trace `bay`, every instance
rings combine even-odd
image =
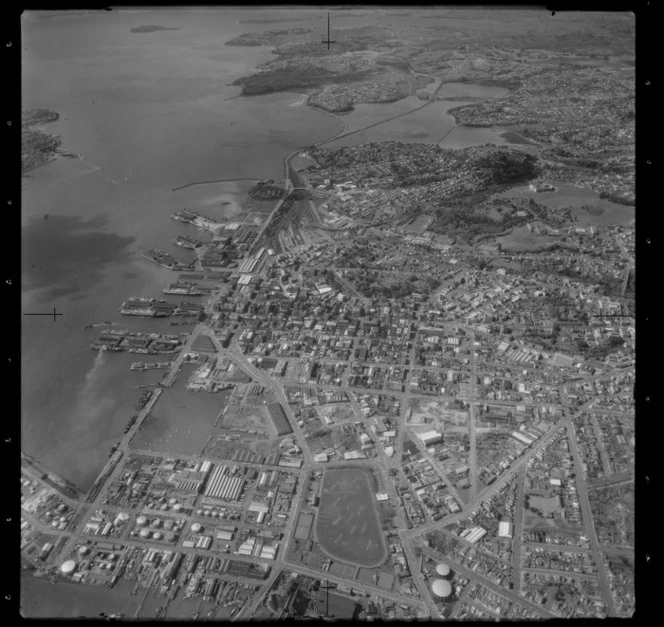
[[[61,137],[63,150],[83,155],[80,160],[60,159],[27,173],[22,183],[22,309],[25,313],[58,310],[62,317],[22,317],[22,448],[50,469],[87,491],[134,410],[133,404],[140,393],[128,367],[137,356],[116,354],[100,357],[88,348],[96,330],[83,330],[83,325],[112,320],[129,329],[168,332],[185,330],[161,320],[128,319],[119,315],[119,307],[129,296],[157,296],[177,275],[140,258],[140,251],[157,246],[183,260],[191,254],[169,243],[178,234],[195,234],[194,230],[168,219],[170,214],[183,206],[183,194],[170,190],[195,181],[247,178],[282,178],[284,157],[295,149],[338,133],[342,125],[333,118],[307,107],[291,106],[302,98],[292,92],[240,99],[232,82],[272,57],[268,48],[225,47],[223,42],[251,29],[264,30],[265,26],[238,23],[245,12],[112,11],[103,13],[57,14],[26,13],[23,19],[23,107],[45,107],[59,112],[61,119],[43,128]],[[225,184],[211,195],[239,205],[248,186]],[[179,29],[132,34],[131,28],[147,23]],[[211,215],[210,193],[190,207]]]

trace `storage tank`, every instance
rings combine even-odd
[[[174,523],[172,519],[168,519],[164,521],[164,529],[169,530],[173,529]]]
[[[182,505],[178,503],[177,502],[174,506],[174,510],[177,512],[180,512],[182,508]]]
[[[153,537],[156,540],[161,540],[162,538],[162,534],[159,532],[154,532]]]
[[[155,518],[152,522],[152,526],[158,528],[161,526],[161,519]]]
[[[70,575],[76,570],[77,566],[76,562],[73,560],[67,560],[61,565],[60,569],[62,573],[66,575]]]
[[[85,546],[81,546],[78,551],[79,554],[83,556],[87,555],[90,551],[89,547]]]
[[[143,530],[142,528],[139,534],[141,538],[146,538],[150,537],[151,533],[149,530],[144,528]]]
[[[450,583],[446,580],[442,579],[438,579],[434,581],[432,586],[432,590],[435,595],[440,598],[446,598],[450,596],[452,591]]]
[[[169,504],[171,505],[175,505],[177,501],[176,500],[175,498],[170,498],[169,500]]]
[[[165,537],[166,541],[171,543],[175,541],[176,537],[175,533],[171,532],[167,532]]]
[[[450,569],[448,565],[444,563],[439,563],[436,568],[436,573],[442,577],[447,577],[450,573]]]
[[[147,518],[144,516],[142,515],[137,518],[137,525],[142,526],[144,526],[146,523],[147,525]]]
[[[202,527],[200,523],[193,523],[191,526],[191,530],[192,532],[197,533],[201,531]]]

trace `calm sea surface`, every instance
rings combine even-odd
[[[156,296],[177,275],[139,258],[141,251],[158,245],[184,260],[192,254],[169,243],[176,234],[202,234],[169,219],[171,212],[185,205],[211,215],[232,218],[250,183],[233,182],[199,185],[172,192],[173,188],[194,182],[246,178],[282,178],[284,157],[292,151],[342,132],[341,122],[303,105],[303,96],[293,93],[236,99],[240,89],[229,84],[271,58],[270,47],[224,47],[224,42],[242,33],[299,27],[325,30],[326,13],[314,8],[284,12],[262,11],[154,10],[49,15],[35,12],[23,14],[23,108],[42,107],[58,111],[61,119],[43,128],[62,137],[62,149],[83,155],[81,161],[60,159],[23,177],[22,236],[22,308],[25,313],[57,309],[64,314],[55,321],[47,317],[24,317],[22,331],[22,448],[49,468],[85,490],[91,486],[127,422],[140,391],[134,386],[157,382],[164,372],[135,373],[128,368],[138,355],[94,353],[88,346],[97,330],[83,330],[84,325],[109,320],[129,329],[184,333],[188,327],[170,327],[167,321],[121,317],[117,308],[130,296]],[[22,608],[25,616],[97,616],[100,612],[134,614],[138,601],[120,584],[111,591],[65,583],[53,584],[29,577],[22,580]],[[489,142],[504,143],[496,130],[454,128],[449,109],[460,101],[447,101],[348,138],[348,144],[385,139],[437,142],[449,131],[441,146],[458,147]],[[336,12],[333,27],[379,24],[422,24],[417,14],[395,10],[379,16],[373,11]],[[348,131],[387,118],[422,104],[414,98],[387,105],[361,105],[345,119]],[[199,396],[187,402],[180,380],[172,392],[177,406],[194,407],[201,415],[201,430],[213,419],[225,399]],[[448,87],[449,97],[494,95],[467,87]],[[131,27],[153,25],[180,29],[132,34]],[[173,445],[175,434],[144,431]],[[171,429],[169,408],[160,400],[159,413]],[[444,10],[447,26],[457,17]]]
[[[129,371],[129,364],[140,356],[124,354],[97,355],[88,345],[97,330],[82,330],[84,325],[109,320],[128,328],[172,332],[187,329],[169,326],[165,320],[132,319],[119,315],[120,304],[129,296],[156,296],[176,274],[139,258],[140,251],[158,245],[180,259],[190,258],[190,252],[170,245],[174,235],[196,232],[168,218],[171,213],[185,204],[220,217],[225,209],[210,204],[219,199],[237,202],[248,187],[240,182],[170,191],[189,182],[241,178],[282,177],[284,156],[297,148],[340,132],[342,126],[333,118],[302,105],[302,96],[290,93],[228,100],[240,92],[229,83],[271,58],[268,47],[224,47],[224,42],[245,31],[270,29],[270,24],[240,24],[238,20],[257,15],[253,12],[191,11],[116,12],[50,16],[32,13],[23,17],[23,107],[46,107],[60,113],[60,120],[43,128],[61,136],[63,149],[83,155],[82,161],[62,159],[32,171],[23,180],[22,311],[29,312],[57,310],[65,313],[55,321],[47,317],[24,317],[22,332],[22,445],[25,451],[84,490],[90,487],[132,412],[145,377]],[[129,28],[147,24],[181,29],[133,34]],[[279,29],[301,25],[280,23]]]
[[[84,325],[109,320],[135,330],[181,332],[187,327],[170,327],[166,321],[121,317],[117,308],[129,296],[156,296],[176,275],[139,257],[141,251],[158,245],[183,261],[193,254],[170,244],[175,234],[201,234],[168,218],[183,205],[232,219],[251,182],[230,182],[191,186],[174,192],[173,188],[197,182],[247,178],[282,178],[284,157],[293,150],[339,134],[344,126],[335,118],[305,106],[303,96],[294,92],[241,99],[231,83],[271,58],[270,47],[225,47],[224,42],[244,32],[294,28],[324,29],[326,16],[313,9],[290,11],[147,10],[65,14],[25,13],[23,19],[23,107],[46,107],[60,113],[60,119],[44,128],[61,136],[63,149],[83,155],[81,160],[60,159],[23,177],[22,240],[22,306],[24,313],[57,310],[65,314],[54,321],[47,317],[23,317],[22,444],[25,451],[84,490],[89,489],[132,412],[139,391],[133,387],[161,377],[161,372],[139,375],[128,370],[136,354],[98,355],[88,348],[96,330],[83,330]],[[489,142],[505,144],[499,130],[456,127],[448,111],[462,101],[437,101],[424,109],[333,142],[327,147],[388,139],[439,143],[444,147],[461,147]],[[381,121],[422,104],[415,96],[390,104],[360,105],[344,118],[347,131]],[[422,23],[415,14],[359,12],[336,14],[334,20],[339,27],[376,24]],[[445,85],[440,95],[454,98],[499,97],[505,90],[457,83]],[[155,25],[179,29],[132,34],[131,27]],[[245,22],[259,18],[278,22]]]

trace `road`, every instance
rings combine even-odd
[[[512,465],[491,485],[486,488],[481,492],[459,512],[448,516],[438,521],[430,522],[406,532],[407,536],[412,538],[423,535],[427,532],[447,525],[453,522],[457,522],[469,516],[484,500],[489,498],[499,492],[505,485],[520,469],[525,468],[528,460],[548,444],[559,430],[566,422],[562,419],[528,449],[524,453],[521,457],[514,461]]]
[[[476,581],[488,589],[513,602],[528,608],[542,618],[549,618],[554,617],[554,615],[535,604],[497,584],[491,580],[451,560],[448,556],[444,556],[427,547],[422,547],[423,552],[427,554],[436,561],[444,561],[449,564],[452,570],[462,575],[472,581]]]
[[[446,485],[448,489],[460,506],[465,502],[460,496],[454,485],[444,472],[440,468],[439,464],[435,461],[427,449],[418,436],[409,429],[407,429],[410,438],[422,455],[424,459],[426,459],[439,477]]]
[[[408,596],[388,591],[356,581],[350,581],[340,577],[333,575],[328,572],[323,572],[300,565],[285,561],[285,563],[289,570],[307,575],[319,580],[324,579],[330,582],[353,588],[374,596],[379,596],[393,601],[399,603],[405,603],[415,606],[421,606],[426,605],[422,600]]]
[[[471,481],[470,498],[471,501],[477,497],[478,483],[477,444],[476,425],[477,403],[476,379],[477,381],[476,364],[475,337],[473,330],[469,333],[470,347],[470,364],[471,368],[468,397],[469,409],[469,436],[470,444],[469,459],[470,477]]]
[[[512,585],[515,592],[520,593],[521,589],[521,555],[523,528],[525,512],[525,506],[526,468],[522,468],[517,474],[516,478],[517,486],[515,501],[515,518],[513,526],[512,559]]]
[[[470,342],[470,378],[468,394],[470,451],[468,460],[471,480],[469,501],[460,512],[406,531],[403,510],[397,506],[399,535],[420,599],[346,579],[286,561],[286,547],[292,533],[302,501],[304,481],[299,481],[286,525],[278,530],[284,534],[277,560],[270,560],[176,546],[170,547],[157,542],[125,537],[102,539],[131,546],[173,549],[186,554],[221,557],[272,565],[271,575],[262,583],[260,592],[232,620],[251,616],[282,570],[287,569],[319,579],[324,578],[376,596],[426,609],[431,617],[438,618],[439,614],[419,571],[419,560],[416,556],[419,539],[429,531],[467,518],[487,499],[498,493],[513,478],[517,483],[512,559],[508,562],[491,557],[511,567],[511,581],[515,590],[510,591],[458,564],[453,567],[460,573],[545,618],[553,615],[518,595],[522,572],[558,574],[594,580],[595,576],[540,569],[524,569],[521,565],[522,546],[591,553],[598,569],[597,578],[610,616],[616,615],[591,511],[574,429],[568,417],[561,419],[505,471],[492,485],[480,490],[478,483],[477,432],[477,407],[480,402],[477,389],[477,370],[478,358],[475,348],[475,333],[472,326],[453,322],[442,324],[441,328],[465,328]],[[580,504],[590,543],[590,549],[522,542],[527,461],[547,446],[563,427],[567,431],[574,463]],[[459,503],[464,504],[454,486],[417,437],[406,426],[406,416],[412,399],[450,400],[454,397],[412,394],[410,386],[416,349],[410,345],[408,363],[376,362],[371,365],[385,367],[399,366],[408,368],[404,391],[323,385],[317,388],[344,390],[359,421],[362,414],[355,395],[387,393],[402,402],[394,457],[383,459],[383,466],[378,469],[376,459],[358,460],[356,464],[372,467],[380,472],[392,503],[398,503],[398,494],[386,476],[387,468],[398,468],[404,439],[408,434]],[[303,464],[298,473],[301,478],[320,465],[315,463],[302,431],[284,394],[284,378],[278,381],[253,365],[240,349],[235,338],[227,349],[223,348],[210,327],[202,322],[191,332],[161,384],[166,387],[172,385],[194,340],[201,334],[210,338],[218,356],[228,357],[253,379],[272,392],[286,413],[303,456]],[[123,463],[131,453],[130,443],[161,394],[158,388],[131,428],[118,444],[117,455],[118,460],[95,495],[85,514],[102,507],[111,513],[130,509],[102,505],[110,486],[123,470]],[[289,161],[302,149],[298,149],[284,158],[286,196],[278,201],[258,232],[257,244],[292,191],[304,188]],[[416,112],[432,103],[442,86],[442,82],[434,90],[433,99],[412,110],[318,143],[319,146]],[[35,527],[49,534],[67,538],[65,556],[82,537],[69,531],[58,532],[30,516],[24,515]],[[316,229],[330,229],[323,224],[313,203],[305,199],[297,210]],[[560,403],[518,402],[529,407],[566,406],[568,398],[563,384]],[[347,291],[363,299],[352,285],[335,271],[338,280]],[[210,296],[206,313],[212,314],[212,303],[220,299],[218,291]],[[633,480],[631,476],[602,478],[609,483]],[[321,359],[322,363],[346,363],[348,371],[354,360],[341,361]],[[515,406],[513,401],[490,401],[494,405]],[[328,463],[325,468],[344,466],[347,462]],[[192,515],[185,517],[188,525],[193,520],[207,520]],[[251,488],[244,504],[246,508],[255,488]],[[449,368],[427,367],[428,371],[445,371]],[[608,467],[606,452],[602,452],[605,471]],[[440,558],[434,551],[423,549],[429,555]],[[595,380],[601,377],[583,377],[581,381]],[[535,370],[532,366],[518,366],[529,371]],[[179,456],[201,460],[200,456]],[[286,358],[290,363],[300,358]],[[589,407],[590,401],[578,409]]]
[[[329,139],[323,140],[315,144],[316,147],[322,146],[333,141],[347,137],[377,126],[414,113],[430,105],[435,102],[439,91],[442,88],[443,84],[442,82],[435,90],[433,94],[432,99],[427,101],[422,105],[404,113],[398,114],[382,120],[351,131],[339,134]]]
[[[607,616],[612,617],[617,616],[603,559],[591,511],[588,495],[588,489],[585,481],[583,468],[577,445],[577,440],[572,422],[567,422],[567,433],[575,469],[577,489],[584,523],[591,545],[593,559],[597,569],[600,587],[607,609]]]

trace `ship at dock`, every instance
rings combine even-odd
[[[141,254],[142,257],[160,265],[167,268],[171,269],[176,265],[176,260],[170,255],[164,251],[157,248],[153,248]]]
[[[131,353],[148,354],[167,354],[176,352],[182,345],[184,336],[171,335],[152,333],[148,334],[135,332],[109,330],[104,332],[89,346],[94,350],[100,350],[116,352],[126,351]]]
[[[183,248],[188,249],[195,249],[201,246],[202,242],[195,238],[188,236],[178,236],[173,239],[172,243]]]
[[[182,282],[177,282],[169,285],[161,291],[165,294],[194,296],[202,296],[205,292],[192,283]]]
[[[185,264],[179,262],[169,254],[157,248],[155,248],[141,253],[141,257],[168,269],[178,271],[192,271],[194,263],[192,262]]]
[[[148,317],[168,317],[172,315],[177,306],[162,300],[158,300],[154,298],[130,298],[128,301],[124,302],[119,312],[124,315],[128,315]]]
[[[184,210],[178,211],[171,215],[171,219],[189,224],[204,229],[214,231],[223,225],[213,218],[187,209],[182,209]]]
[[[143,371],[141,370],[161,369],[165,369],[170,368],[172,362],[133,362],[130,367],[131,370],[136,370]]]

